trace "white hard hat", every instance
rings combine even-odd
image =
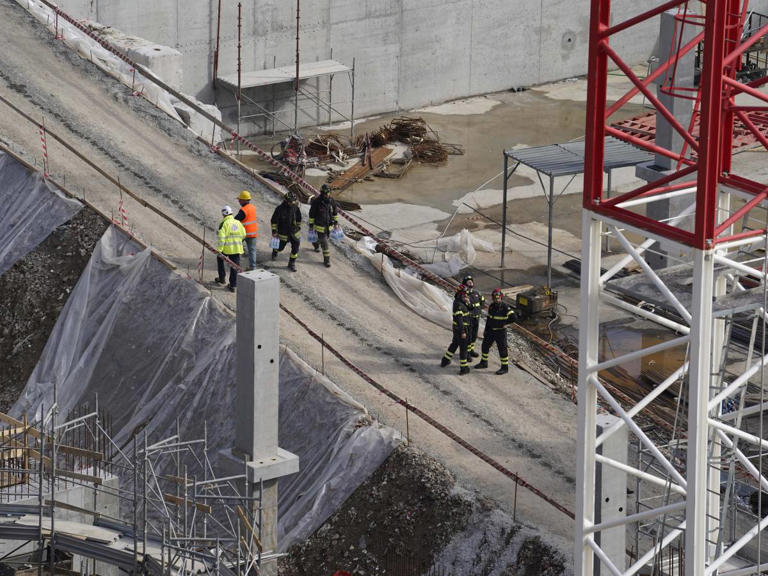
[[[229,205],[225,205],[222,209],[221,212],[223,216],[225,216],[233,214],[233,210]]]

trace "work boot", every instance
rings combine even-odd
[[[219,284],[224,284],[226,279],[218,278],[219,277],[215,278],[215,282]]]
[[[278,251],[274,249],[273,248],[271,255],[271,260],[275,261],[278,255]]]
[[[445,357],[444,356],[441,360],[441,364],[440,365],[441,367],[445,367],[449,365],[451,362],[452,361]]]
[[[500,375],[508,373],[508,366],[506,365],[502,366],[495,372],[496,375]]]
[[[332,267],[331,266],[330,259],[331,258],[328,257],[324,258],[324,264],[326,268]]]
[[[320,250],[320,248],[319,243],[315,243],[317,242],[313,243],[313,247],[315,252],[319,252]]]
[[[459,376],[460,375],[464,375],[469,373],[470,371],[470,367],[468,366],[464,366],[460,368]]]
[[[296,272],[295,261],[291,260],[290,260],[287,267],[290,271],[295,272]]]
[[[468,356],[475,358],[479,357],[480,355],[480,354],[473,350],[468,352]]]
[[[229,291],[234,293],[236,289],[236,288],[232,286],[229,286],[227,287]]]
[[[483,369],[488,367],[488,362],[485,360],[481,360],[481,361],[477,363],[474,367],[476,369]]]

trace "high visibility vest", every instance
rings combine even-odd
[[[221,222],[218,229],[218,251],[225,255],[244,254],[243,241],[246,235],[245,229],[239,221],[235,220],[232,215],[227,215]]]
[[[254,204],[248,203],[241,206],[241,210],[245,213],[245,217],[242,222],[246,233],[246,237],[257,237],[258,233],[257,209]]]

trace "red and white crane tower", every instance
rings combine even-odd
[[[745,31],[749,11],[748,0],[669,1],[626,19],[612,12],[610,0],[591,0],[591,11],[583,211],[583,245],[580,342],[578,465],[575,562],[577,575],[652,573],[697,576],[756,574],[768,569],[768,540],[760,540],[768,521],[767,441],[762,416],[768,404],[764,383],[768,355],[765,341],[768,175],[733,154],[733,130],[752,132],[754,139],[768,149],[768,140],[758,126],[762,113],[768,111],[768,95],[761,89],[768,77],[746,80],[740,72],[744,58],[768,32],[768,24]],[[604,137],[612,136],[672,160],[672,167],[654,181],[608,197],[603,181]],[[613,48],[611,41],[666,14],[673,13],[679,31],[687,27],[688,37],[679,32],[670,57],[641,79]],[[612,358],[600,358],[601,318],[608,304],[670,328],[666,341]],[[665,380],[638,400],[628,401],[613,394],[600,376],[603,371],[675,349],[682,359]],[[612,116],[637,94],[642,94],[681,139],[680,149],[669,150],[611,126]],[[610,469],[660,497],[640,506],[639,500],[611,511],[594,495],[606,493],[600,477]],[[623,299],[610,289],[617,272],[632,261],[663,304],[650,309],[640,302]],[[676,399],[679,422],[672,439],[664,430],[649,431],[642,419],[664,397]],[[602,449],[619,430],[639,444],[654,466],[606,455]],[[700,49],[701,74],[697,89],[675,85],[675,68],[685,55]],[[651,86],[655,81],[667,95],[692,101],[692,121],[679,121]],[[613,104],[607,98],[609,67],[621,69],[633,87]],[[675,276],[647,265],[647,255],[660,247],[675,260]],[[735,477],[756,491],[757,515],[752,517],[736,496]],[[617,551],[613,544],[624,541],[625,532],[640,524],[654,527],[640,543]],[[623,248],[623,258],[606,265],[600,243],[607,233]],[[731,328],[745,325],[751,335],[735,356]],[[666,218],[649,217],[649,205],[667,200],[673,208]],[[599,424],[605,411],[615,417],[609,425]],[[670,549],[680,550],[672,560]]]

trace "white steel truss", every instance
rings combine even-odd
[[[630,576],[650,568],[652,574],[696,576],[758,574],[768,566],[768,539],[760,537],[768,524],[768,458],[768,430],[763,431],[763,412],[768,406],[763,384],[768,357],[766,301],[766,237],[738,241],[703,251],[665,241],[665,245],[684,255],[674,284],[668,284],[663,273],[652,269],[644,259],[660,238],[585,209],[583,217],[583,249],[579,349],[578,414],[576,574]],[[631,404],[615,396],[602,381],[601,372],[677,348],[686,352],[672,368],[662,381]],[[601,315],[611,308],[613,319],[619,310],[670,330],[666,341],[610,357],[600,357]],[[642,501],[639,488],[631,506],[612,516],[597,515],[600,473],[607,468],[625,474],[649,497]],[[629,298],[627,290],[616,290],[614,275],[629,262],[636,263],[646,287],[654,293],[654,305],[649,307],[642,297]],[[645,456],[621,462],[601,454],[601,446],[622,427]],[[625,555],[610,554],[601,535],[623,525],[629,533],[648,528]],[[647,414],[663,399],[676,405],[676,418],[668,430],[648,426]],[[607,231],[625,251],[618,261],[602,262],[601,239]],[[598,431],[597,413],[607,412],[616,417],[614,424]],[[722,193],[721,207],[728,208],[727,191]],[[744,500],[746,491],[752,491],[752,507]],[[741,337],[736,342],[730,332],[738,327]],[[679,213],[678,219],[692,214],[690,208]],[[680,553],[672,560],[671,546]],[[750,249],[760,253],[756,259]]]

